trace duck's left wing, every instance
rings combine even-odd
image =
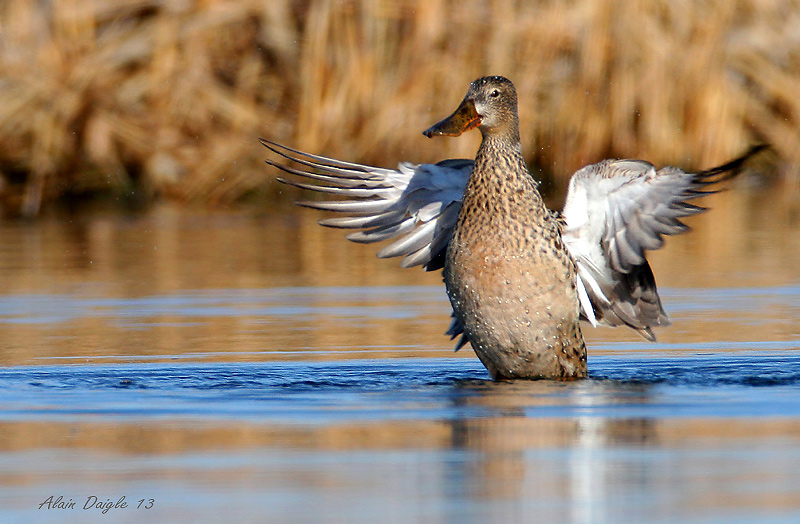
[[[646,251],[661,248],[664,235],[676,235],[689,229],[680,219],[706,210],[688,202],[718,190],[712,186],[736,176],[746,160],[765,147],[757,145],[741,157],[721,166],[697,173],[687,173],[675,167],[665,167],[658,170],[650,163],[638,160],[606,160],[584,167],[572,176],[562,214],[565,224],[562,236],[577,264],[580,280],[578,284],[583,315],[594,324],[600,322],[611,325],[626,325],[638,331],[646,338],[653,340],[652,326],[668,324],[668,318],[662,307],[652,272],[646,259]]]
[[[322,226],[360,230],[346,236],[353,242],[370,243],[388,240],[393,241],[378,252],[378,258],[403,257],[401,265],[405,267],[421,265],[427,270],[442,269],[446,248],[452,236],[465,189],[473,164],[472,160],[447,160],[434,164],[400,163],[397,169],[386,169],[342,161],[302,152],[262,138],[260,143],[277,154],[301,167],[294,167],[270,160],[265,162],[309,182],[278,179],[282,182],[302,188],[343,197],[339,200],[297,202],[302,206],[341,213],[345,216],[319,220]]]

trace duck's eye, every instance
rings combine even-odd
[[[499,96],[500,95],[500,91],[497,89],[495,89],[491,91],[489,95],[491,98],[495,98]]]

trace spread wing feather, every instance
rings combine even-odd
[[[577,264],[579,276],[583,282],[586,295],[581,302],[591,302],[592,309],[582,308],[584,315],[588,320],[614,326],[626,325],[638,331],[647,339],[654,340],[652,326],[668,325],[669,321],[661,303],[652,271],[646,259],[646,252],[663,246],[663,236],[681,233],[689,229],[680,219],[706,210],[688,201],[719,191],[715,186],[737,175],[746,161],[765,146],[756,146],[740,157],[724,165],[697,173],[687,173],[671,166],[657,170],[648,162],[636,160],[606,160],[582,168],[572,176],[562,214],[565,222],[563,238]]]
[[[261,138],[262,145],[301,168],[269,160],[267,163],[304,180],[279,179],[284,183],[323,193],[342,196],[342,200],[297,202],[301,206],[340,213],[346,216],[322,219],[319,224],[330,227],[361,230],[347,235],[348,240],[361,243],[370,243],[388,240],[393,241],[377,253],[380,258],[402,257],[401,266],[406,267],[421,265],[428,271],[442,268],[444,254],[455,226],[463,195],[473,164],[472,160],[446,160],[437,164],[422,164],[400,163],[397,169],[387,169],[347,162],[302,152]]]

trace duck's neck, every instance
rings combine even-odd
[[[537,183],[529,173],[523,155],[518,133],[514,127],[504,134],[484,134],[482,142],[476,156],[474,169],[470,178],[465,196],[464,206],[480,202],[484,205],[488,204],[498,211],[505,209],[524,207],[542,207],[543,203],[536,187]]]

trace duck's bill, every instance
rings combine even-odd
[[[473,100],[464,100],[453,114],[441,121],[435,124],[423,132],[424,135],[430,138],[434,136],[458,136],[467,131],[479,126],[481,122],[481,117],[477,112]]]

